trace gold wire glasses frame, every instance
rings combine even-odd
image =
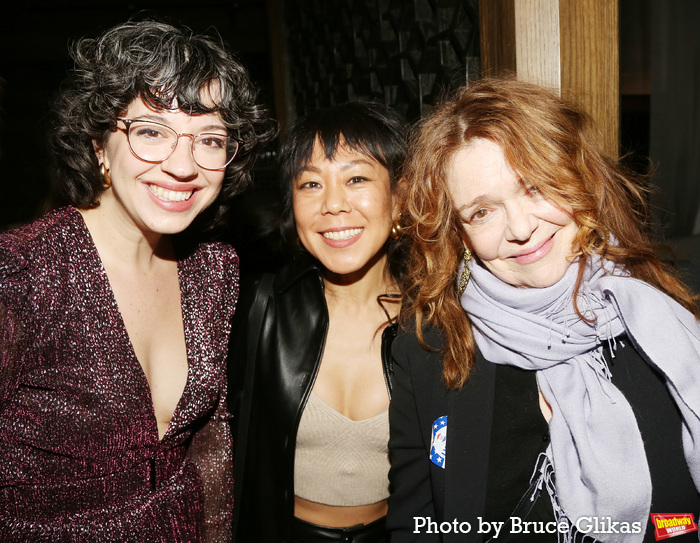
[[[154,121],[124,118],[117,118],[117,120],[123,122],[126,128],[127,141],[132,152],[138,159],[151,163],[161,163],[168,159],[176,149],[180,137],[185,136],[191,138],[191,150],[193,159],[201,168],[209,170],[223,170],[230,164],[235,157],[240,147],[240,142],[230,136],[214,133],[191,134],[183,133],[178,133],[169,126]]]

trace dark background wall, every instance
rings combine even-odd
[[[410,121],[416,120],[445,94],[479,75],[479,31],[478,0],[271,0],[270,5],[276,5],[280,11],[270,10],[272,17],[278,16],[281,24],[272,31],[279,34],[280,47],[272,50],[273,64],[280,67],[274,80],[278,117],[284,126],[314,110],[354,99],[374,100],[392,107]],[[247,262],[255,268],[279,265],[274,234],[263,238],[258,234],[273,229],[274,221],[269,219],[278,209],[277,184],[262,182],[241,197],[242,205],[236,219],[241,224],[233,231],[242,232],[245,224],[255,224],[261,227],[235,240],[237,248],[251,255]]]
[[[288,0],[285,5],[286,42],[293,112],[300,116],[317,108],[356,98],[373,99],[394,107],[409,120],[415,120],[445,93],[463,84],[468,77],[477,78],[479,73],[479,21],[477,0],[443,0],[438,2],[425,0],[338,0],[331,2],[324,0]]]
[[[50,163],[47,151],[47,134],[49,127],[49,106],[69,66],[68,43],[84,36],[95,36],[114,25],[135,17],[153,16],[167,22],[182,23],[199,32],[207,31],[213,27],[241,58],[260,87],[262,100],[274,108],[266,4],[258,0],[204,0],[195,2],[180,0],[152,0],[147,2],[66,0],[59,2],[53,0],[33,1],[5,3],[0,18],[0,188],[4,196],[0,199],[0,229],[32,219],[44,209],[50,188]]]
[[[479,68],[478,0],[239,0],[217,1],[151,0],[146,2],[107,0],[99,3],[83,0],[57,2],[46,0],[14,4],[7,9],[0,20],[0,186],[4,194],[0,202],[0,230],[29,221],[50,208],[51,164],[47,149],[47,134],[50,129],[50,104],[70,65],[68,45],[83,36],[93,37],[112,26],[132,18],[154,17],[167,22],[187,25],[196,32],[217,32],[244,62],[261,91],[261,99],[284,126],[313,109],[357,98],[374,99],[395,107],[413,121],[443,94],[471,77],[477,77]],[[278,265],[280,256],[273,230],[279,199],[275,173],[276,147],[272,146],[256,167],[254,188],[239,197],[233,209],[231,236],[251,274]]]
[[[0,211],[0,230],[30,220],[45,211],[50,190],[50,164],[46,142],[49,125],[49,105],[68,68],[68,42],[84,36],[93,36],[129,18],[151,16],[208,33],[213,29],[237,52],[261,90],[261,99],[284,126],[315,108],[355,98],[370,98],[393,106],[412,121],[428,110],[444,93],[479,74],[478,0],[162,0],[138,1],[39,0],[4,5],[0,23]],[[621,151],[634,153],[630,161],[642,169],[651,154],[659,170],[657,180],[666,199],[656,201],[666,232],[684,240],[699,228],[697,158],[700,153],[697,117],[700,106],[700,39],[690,27],[697,18],[687,16],[700,10],[698,0],[620,0],[621,124]],[[274,219],[278,211],[278,193],[274,166],[276,149],[273,145],[256,167],[256,187],[240,196],[233,213],[231,236],[251,273],[278,265],[279,259],[275,238],[264,235],[274,230]],[[681,247],[697,251],[698,243],[693,238]],[[674,129],[673,121],[684,129],[682,133]],[[674,202],[682,204],[677,212]]]

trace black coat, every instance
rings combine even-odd
[[[329,320],[321,272],[313,261],[308,260],[284,268],[275,276],[271,295],[263,321],[255,364],[254,384],[244,382],[249,308],[244,300],[237,313],[230,352],[229,387],[229,406],[234,417],[233,424],[235,458],[234,465],[234,478],[236,522],[234,540],[239,542],[280,543],[290,540],[294,508],[294,463],[297,431],[302,413],[314,383],[322,358]],[[391,343],[396,333],[396,325],[384,329],[382,340],[382,362],[388,390],[391,395]],[[250,421],[239,420],[241,407],[248,394],[253,394]],[[239,460],[245,455],[244,466]]]
[[[474,368],[462,390],[448,390],[442,378],[442,361],[438,351],[442,344],[439,332],[427,327],[423,336],[434,351],[423,350],[414,334],[401,332],[393,344],[393,394],[390,410],[391,494],[387,521],[392,543],[425,542],[464,543],[485,541],[478,521],[506,521],[529,484],[539,453],[546,448],[550,433],[539,409],[535,372],[487,362],[478,350]],[[652,480],[652,512],[700,512],[700,496],[694,486],[683,453],[681,438],[681,419],[662,377],[648,365],[625,337],[620,337],[615,356],[606,351],[613,382],[631,403],[644,442]],[[448,416],[444,469],[430,461],[433,423],[443,416]],[[551,503],[544,491],[527,517],[527,521],[552,520]],[[510,541],[557,542],[557,534],[520,534]],[[416,527],[416,517],[429,519],[446,529],[441,533],[428,533],[426,525]],[[653,527],[650,523],[644,538],[645,543],[655,541]],[[678,536],[678,542],[697,540],[697,533]],[[470,532],[460,533],[467,526],[461,522],[470,522]],[[505,525],[497,542],[504,539],[507,529]]]
[[[457,534],[430,534],[421,529],[419,534],[414,533],[416,517],[430,519],[438,524],[455,519],[471,522],[483,513],[487,481],[488,447],[491,425],[490,410],[478,408],[478,404],[489,405],[493,403],[495,372],[495,366],[491,364],[480,364],[484,371],[475,371],[461,390],[447,390],[442,379],[442,361],[438,351],[443,342],[435,329],[425,329],[424,339],[436,351],[427,351],[422,348],[414,334],[402,333],[394,344],[394,394],[390,408],[391,437],[390,442],[391,463],[390,478],[392,493],[389,499],[387,526],[392,532],[392,542],[481,541],[481,537],[475,537],[473,525],[469,535]],[[447,450],[445,469],[429,461],[433,423],[444,415],[448,415]],[[449,431],[460,427],[468,431]]]

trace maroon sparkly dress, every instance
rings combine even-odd
[[[238,258],[230,245],[204,244],[178,262],[182,309],[189,366],[186,386],[164,438],[160,441],[148,382],[134,353],[101,261],[80,213],[69,206],[53,212],[31,224],[0,235],[0,541],[167,542],[229,541],[232,502],[231,447],[225,398],[225,362],[231,318],[238,295]]]

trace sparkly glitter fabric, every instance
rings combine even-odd
[[[229,541],[232,502],[231,447],[225,399],[225,363],[230,321],[238,294],[238,258],[231,247],[221,244],[204,244],[178,262],[189,370],[186,386],[164,438],[160,441],[148,382],[134,353],[100,258],[79,212],[71,207],[60,209],[31,224],[0,235],[0,431],[0,541],[143,542]]]

